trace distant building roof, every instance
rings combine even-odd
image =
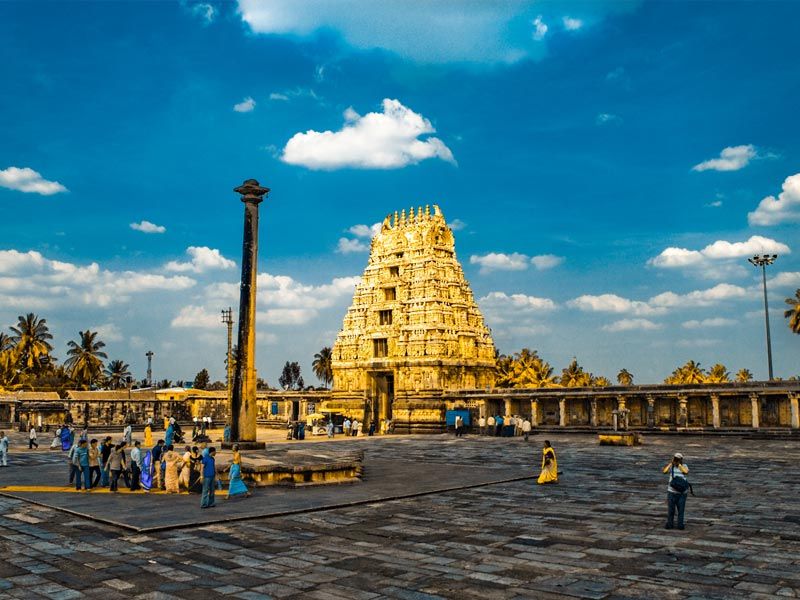
[[[71,390],[66,392],[66,399],[71,400],[85,401],[110,400],[156,400],[156,390],[132,390],[122,389],[120,390],[95,390],[91,391],[77,390]]]
[[[16,398],[21,401],[60,401],[61,399],[58,393],[54,391],[48,392],[22,391],[16,392]]]

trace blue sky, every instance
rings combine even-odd
[[[99,328],[113,358],[123,358],[143,377],[146,349],[155,351],[155,377],[184,380],[204,367],[222,378],[225,336],[218,310],[237,303],[242,207],[232,188],[251,176],[274,190],[262,206],[258,369],[273,384],[285,360],[299,360],[309,382],[312,354],[335,340],[356,279],[366,264],[370,226],[396,210],[437,202],[456,229],[456,250],[502,353],[533,347],[559,370],[575,355],[589,370],[612,377],[624,366],[641,382],[659,381],[688,358],[767,376],[758,274],[745,260],[755,251],[781,255],[769,273],[776,376],[798,375],[798,343],[781,316],[783,299],[800,287],[800,121],[797,117],[800,54],[794,30],[800,11],[795,3],[416,2],[369,3],[344,0],[333,8],[309,2],[241,0],[237,3],[0,3],[0,212],[0,323],[10,326],[23,311],[45,316],[55,332],[57,357],[82,328]]]

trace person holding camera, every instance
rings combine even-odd
[[[672,459],[661,471],[665,474],[669,474],[668,495],[667,499],[668,507],[668,514],[665,529],[673,529],[676,510],[677,510],[677,529],[684,530],[684,514],[687,495],[690,488],[687,477],[689,470],[688,466],[683,462],[683,455],[680,453],[675,453]]]

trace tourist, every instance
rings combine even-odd
[[[191,493],[202,493],[202,457],[197,446],[191,448],[190,465],[188,479],[188,491]]]
[[[132,491],[137,491],[142,488],[140,484],[143,467],[143,458],[141,448],[141,444],[138,440],[134,442],[130,455],[131,476],[130,489]]]
[[[521,429],[523,437],[525,442],[528,442],[532,427],[531,423],[529,419],[525,418],[522,422]]]
[[[150,448],[153,444],[152,432],[152,428],[150,422],[145,425],[144,432],[144,444],[145,448]]]
[[[169,425],[169,421],[168,417],[164,416],[163,419],[163,430],[164,428],[165,432]]]
[[[107,488],[110,484],[110,473],[107,467],[108,461],[113,448],[112,440],[111,436],[107,436],[104,440],[100,447],[101,480],[101,485]]]
[[[61,434],[61,427],[59,426],[54,432],[54,436],[51,442],[50,448],[51,450],[56,449],[60,446],[61,442],[60,438]]]
[[[201,508],[209,508],[215,506],[215,486],[216,470],[215,459],[216,449],[209,446],[207,454],[202,460],[202,472],[203,478],[201,504]]]
[[[350,420],[349,417],[346,417],[343,423],[343,433],[345,436],[349,436],[351,432],[351,427],[352,425]]]
[[[2,430],[0,433],[0,467],[7,467],[7,458],[9,446],[9,439]]]
[[[227,422],[223,431],[223,441],[227,443],[231,442],[231,426]]]
[[[504,433],[504,437],[514,437],[516,434],[516,426],[517,420],[513,415],[508,418],[506,425],[506,429]]]
[[[128,446],[132,446],[132,427],[130,423],[125,426],[123,433],[123,438],[125,442]]]
[[[455,417],[454,426],[455,437],[460,437],[463,425],[463,417],[458,413]]]
[[[110,491],[114,493],[118,493],[118,483],[120,476],[124,474],[125,482],[130,488],[130,483],[128,479],[126,468],[127,468],[125,450],[125,442],[120,442],[111,450],[108,461],[104,467],[111,472]]]
[[[100,452],[97,439],[91,439],[88,450],[90,481],[90,489],[96,488],[101,480],[100,456]]]
[[[151,449],[153,468],[153,486],[158,489],[164,489],[162,473],[162,455],[164,451],[164,440],[158,440],[157,444]]]
[[[60,434],[62,451],[69,451],[73,445],[70,439],[70,428],[65,424],[61,429]]]
[[[69,484],[72,484],[76,476],[80,477],[74,458],[75,458],[75,452],[77,449],[78,445],[76,442],[69,450],[67,455],[67,459],[69,467]]]
[[[498,414],[495,418],[495,436],[497,436],[498,437],[502,435],[503,425],[504,425],[504,421],[503,417]]]
[[[334,425],[332,419],[329,419],[325,426],[326,432],[328,438],[333,438],[334,436]]]
[[[175,432],[174,425],[170,422],[166,429],[165,436],[165,445],[170,447],[173,443],[173,440]]]
[[[358,436],[359,434],[360,424],[357,418],[354,418],[351,427],[351,435],[354,436]]]
[[[83,477],[85,491],[90,491],[90,474],[88,449],[86,440],[80,439],[72,453],[72,461],[75,468],[75,477],[76,491],[81,491],[81,480]]]
[[[479,430],[480,435],[485,435],[487,422],[485,416],[481,415],[478,422]]]
[[[181,457],[179,477],[179,487],[182,486],[188,490],[189,486],[189,478],[191,467],[191,446],[185,446],[185,451]]]
[[[490,415],[487,420],[487,429],[486,434],[490,435],[494,435],[495,433],[496,421],[494,416]]]
[[[29,450],[35,446],[37,450],[39,446],[37,440],[37,434],[35,426],[31,425],[29,433]]]
[[[145,493],[149,493],[151,489],[153,480],[153,464],[152,451],[146,448],[142,456],[142,461],[140,477],[140,485]]]
[[[245,483],[243,482],[241,474],[241,457],[238,444],[234,444],[232,448],[233,452],[232,461],[229,468],[229,487],[226,499],[243,494],[247,497],[249,497],[250,493]]]
[[[86,425],[81,431],[79,436],[79,440],[88,442],[88,428]],[[74,441],[74,429],[72,432],[72,438]]]
[[[545,439],[542,454],[542,463],[541,472],[536,483],[541,484],[558,483],[558,474],[556,454],[549,441]]]
[[[662,470],[662,473],[669,474],[668,493],[667,497],[668,511],[667,521],[665,527],[667,529],[673,529],[676,510],[677,510],[677,529],[684,530],[684,514],[687,495],[690,487],[686,476],[689,472],[689,468],[683,461],[683,455],[680,453],[675,453],[672,459]]]
[[[170,444],[166,446],[167,450],[163,455],[162,459],[165,465],[165,488],[168,493],[180,493],[179,486],[178,469],[179,465],[182,461],[181,455],[174,451],[174,446]]]

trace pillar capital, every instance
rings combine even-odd
[[[249,179],[244,181],[242,185],[235,188],[233,191],[241,195],[241,200],[244,202],[257,204],[263,201],[263,197],[269,193],[270,189],[265,187],[262,187],[256,179]]]

